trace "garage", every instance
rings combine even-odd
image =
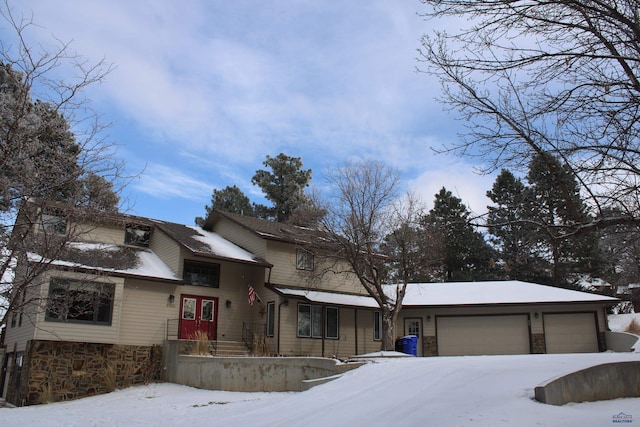
[[[592,312],[582,313],[543,314],[546,351],[548,353],[577,353],[598,352],[599,348],[597,338],[596,314]]]
[[[530,343],[529,320],[528,315],[497,315],[475,316],[439,316],[436,320],[438,354],[442,356],[476,355],[515,354],[525,354],[530,353]]]

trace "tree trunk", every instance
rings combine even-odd
[[[395,351],[395,341],[396,337],[395,330],[395,323],[397,316],[397,314],[387,308],[382,308],[382,346],[381,350],[386,351]]]

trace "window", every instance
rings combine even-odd
[[[338,309],[334,307],[326,307],[326,338],[333,339],[338,339]]]
[[[382,339],[382,317],[381,312],[377,311],[374,312],[373,339],[377,341],[378,341]]]
[[[298,304],[298,324],[297,337],[323,338],[323,311],[326,328],[324,336],[331,339],[338,339],[338,309],[334,307],[328,307],[325,309],[320,305]]]
[[[304,270],[311,271],[314,269],[314,255],[309,251],[302,249],[297,249],[296,254],[296,268],[300,270]]]
[[[268,302],[267,305],[267,309],[266,336],[268,337],[272,337],[274,336],[275,328],[275,302]]]
[[[148,247],[150,238],[151,230],[149,226],[138,225],[134,224],[128,224],[125,229],[125,239],[124,243],[127,245],[131,245],[143,247]]]
[[[41,221],[42,219],[42,230],[46,233],[57,234],[62,235],[66,234],[67,222],[64,217],[52,214],[42,214]]]
[[[49,297],[47,305],[46,319],[68,322],[76,322],[102,324],[111,324],[115,284],[62,279],[57,278],[51,280],[49,290]]]
[[[184,266],[183,277],[186,283],[191,285],[212,287],[216,288],[219,287],[220,264],[208,264],[185,261]]]

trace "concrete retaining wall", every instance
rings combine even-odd
[[[606,331],[605,336],[607,345],[607,349],[616,352],[629,352],[633,351],[633,347],[636,345],[639,338],[635,335],[623,332],[618,332]]]
[[[335,376],[362,365],[362,363],[341,363],[333,359],[306,357],[218,357],[183,355],[178,355],[178,342],[165,342],[163,354],[163,379],[170,382],[200,388],[214,390],[253,392],[256,391],[303,391],[311,386],[324,382],[316,380]]]
[[[543,403],[554,405],[563,405],[570,402],[580,402],[606,400],[631,397],[640,397],[640,362],[620,362],[594,366],[550,381],[535,388],[535,399]]]

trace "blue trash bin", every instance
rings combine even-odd
[[[409,354],[415,356],[417,356],[417,345],[418,337],[414,335],[409,335],[401,338],[402,345],[404,353]]]

